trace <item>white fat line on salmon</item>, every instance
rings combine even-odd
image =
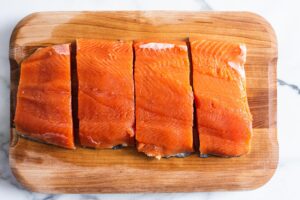
[[[231,68],[233,68],[244,80],[246,76],[245,73],[244,69],[242,69],[242,66],[234,62],[229,61],[228,64]]]
[[[178,45],[180,49],[181,48],[183,50],[187,51],[187,46],[185,45]]]
[[[229,61],[228,64],[231,67],[244,79],[246,78],[245,71],[243,67],[238,63]],[[239,46],[241,50],[241,54],[239,55],[240,59],[244,61],[245,62],[246,62],[246,58],[247,50],[246,46],[244,44],[240,44]]]
[[[62,45],[53,45],[52,47],[55,51],[57,54],[70,55],[69,44],[64,44]]]
[[[163,43],[155,43],[151,42],[153,43],[148,43],[140,45],[140,48],[145,48],[159,50],[174,48],[175,46],[175,44]],[[187,50],[187,46],[183,45],[178,45],[178,47],[184,50]]]

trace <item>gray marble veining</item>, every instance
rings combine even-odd
[[[295,91],[300,95],[300,87],[295,84],[292,84],[280,79],[277,80],[279,81],[277,81],[280,87],[281,86],[286,86]]]

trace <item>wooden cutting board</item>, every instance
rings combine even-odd
[[[18,23],[12,34],[10,43],[11,83],[11,116],[13,120],[16,101],[16,95],[20,71],[19,66],[22,59],[34,51],[37,47],[61,43],[74,42],[75,38],[95,38],[132,40],[136,39],[151,38],[177,39],[184,40],[191,36],[202,36],[213,38],[246,43],[248,50],[246,68],[248,97],[251,111],[254,119],[254,130],[251,154],[236,158],[221,158],[215,157],[199,158],[197,154],[184,158],[174,158],[158,160],[148,158],[132,148],[116,150],[98,150],[79,148],[72,151],[28,140],[16,135],[13,123],[11,121],[11,131],[10,164],[13,173],[21,184],[32,191],[50,193],[109,193],[142,192],[183,192],[252,189],[259,187],[266,183],[273,175],[278,163],[277,121],[277,93],[276,78],[277,46],[276,37],[272,28],[262,17],[246,12],[205,12],[124,11],[120,12],[44,12],[31,14]]]

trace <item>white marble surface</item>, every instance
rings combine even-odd
[[[300,140],[300,88],[300,61],[299,57],[300,37],[300,27],[299,22],[300,18],[299,5],[298,1],[268,0],[246,0],[242,1],[238,0],[169,0],[165,1],[159,0],[145,1],[132,0],[128,1],[124,0],[84,0],[50,0],[39,1],[35,0],[10,0],[1,2],[0,13],[1,24],[0,29],[0,93],[1,97],[0,104],[0,199],[20,200],[27,199],[111,199],[205,199],[228,199],[232,200],[237,199],[300,199],[300,193],[299,189],[300,183],[300,150],[298,149]],[[278,136],[280,147],[280,159],[278,169],[272,179],[264,186],[254,191],[228,192],[190,193],[154,194],[107,194],[103,195],[99,194],[95,195],[53,195],[32,193],[24,189],[19,185],[11,174],[8,163],[9,119],[9,84],[10,80],[8,56],[8,45],[11,32],[16,23],[27,14],[37,11],[51,11],[64,10],[200,10],[234,10],[253,11],[265,17],[273,26],[277,34],[279,49],[278,72]]]

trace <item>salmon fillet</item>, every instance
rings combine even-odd
[[[78,108],[79,130],[79,139],[82,146],[97,148],[111,148],[118,145],[127,146],[132,146],[134,143],[134,93],[133,70],[133,51],[131,42],[115,41],[84,39],[77,39],[77,53],[76,58],[77,62],[78,88]]]
[[[21,63],[21,73],[17,96],[17,100],[16,111],[14,120],[17,131],[26,136],[47,143],[71,149],[75,148],[74,144],[71,103],[71,88],[70,65],[70,53],[69,44],[61,44],[38,49],[30,56]]]
[[[157,158],[171,156],[182,153],[193,152],[193,135],[192,131],[193,123],[193,95],[190,83],[190,73],[187,47],[185,42],[149,41],[137,41],[134,45],[136,58],[135,63],[135,71],[134,75],[135,81],[136,113],[136,133],[137,147],[138,151]]]
[[[193,75],[193,84],[197,117],[197,126],[200,142],[200,154],[212,154],[222,156],[239,156],[247,153],[250,149],[250,144],[252,132],[252,119],[247,100],[244,64],[246,60],[246,45],[240,44],[195,38],[190,40],[192,57]]]

